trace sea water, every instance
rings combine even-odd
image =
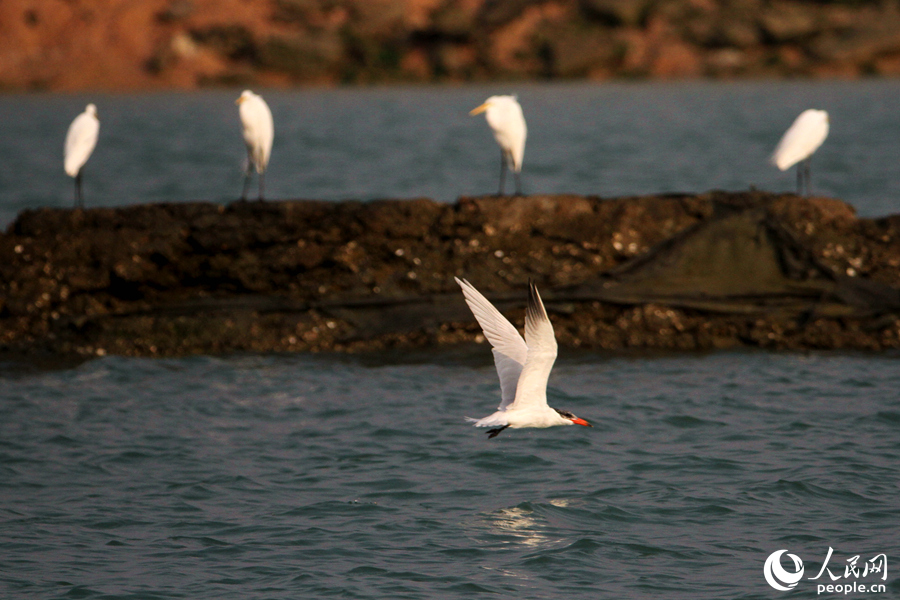
[[[607,197],[674,192],[701,193],[709,189],[795,191],[795,172],[781,172],[767,161],[783,133],[803,110],[813,107],[830,111],[832,132],[811,161],[813,193],[842,198],[867,217],[900,212],[900,114],[896,109],[900,79],[838,82],[801,82],[538,84],[511,83],[454,87],[423,86],[289,90],[259,90],[272,108],[276,135],[265,183],[267,199],[355,199],[428,197],[449,202],[462,195],[494,194],[498,188],[500,154],[483,116],[470,117],[467,112],[493,93],[516,93],[523,107],[529,131],[522,174],[524,193],[579,193]],[[205,200],[224,203],[240,197],[246,155],[235,102],[241,90],[186,93],[49,95],[0,95],[0,228],[26,208],[73,205],[73,182],[62,169],[62,147],[68,125],[89,101],[96,103],[101,124],[98,146],[83,171],[86,206]],[[255,180],[249,197],[257,197]]]
[[[190,599],[303,598],[774,598],[779,594],[765,580],[766,557],[783,548],[803,561],[805,576],[785,598],[815,598],[819,584],[884,584],[883,599],[900,595],[895,563],[900,556],[900,372],[897,355],[740,353],[698,355],[624,356],[563,352],[550,380],[549,404],[575,413],[595,425],[505,431],[493,440],[462,419],[491,413],[498,401],[498,385],[487,347],[473,346],[386,356],[238,356],[155,360],[106,357],[68,368],[44,370],[7,362],[0,373],[0,596],[5,598]],[[862,570],[877,556],[885,554],[888,578]],[[815,578],[832,548],[825,572]]]
[[[801,598],[846,596],[891,598],[900,595],[895,569],[900,555],[900,357],[895,353],[740,353],[628,355],[562,351],[549,385],[549,402],[595,425],[506,431],[492,441],[462,419],[490,414],[500,400],[497,379],[486,345],[382,355],[247,355],[156,360],[107,357],[77,364],[0,363],[0,598],[51,599],[557,598]],[[718,188],[793,190],[794,177],[766,164],[768,155],[795,115],[812,105],[832,113],[832,134],[813,159],[813,189],[847,200],[868,216],[897,212],[898,82],[589,84],[263,91],[276,117],[276,139],[267,180],[268,197],[325,199],[429,196],[441,201],[496,191],[499,154],[483,120],[466,113],[493,92],[518,92],[531,128],[523,176],[526,192],[623,195]],[[84,175],[87,206],[110,206],[151,201],[233,201],[240,193],[242,149],[233,90],[185,94],[0,96],[0,222],[9,223],[22,208],[71,205],[71,181],[61,171],[61,148],[67,125],[89,100],[98,104],[102,137]]]

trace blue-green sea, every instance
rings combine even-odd
[[[211,599],[770,599],[900,597],[900,356],[896,353],[795,353],[625,354],[576,352],[563,347],[549,383],[549,403],[591,421],[595,427],[507,430],[491,441],[463,419],[488,415],[499,403],[499,386],[488,346],[475,344],[382,354],[246,355],[168,359],[99,358],[81,363],[25,361],[13,355],[0,358],[0,599]],[[336,199],[429,196],[441,201],[496,191],[499,154],[483,119],[466,113],[492,93],[518,92],[530,128],[522,181],[527,193],[571,192],[609,196],[716,189],[792,190],[796,180],[766,163],[781,134],[805,107],[825,108],[832,115],[831,135],[812,160],[813,190],[849,201],[865,216],[892,214],[900,202],[900,81],[516,85],[260,91],[272,107],[277,133],[267,180],[268,197]],[[61,170],[62,143],[68,123],[90,100],[98,105],[102,133],[83,182],[87,206],[111,206],[151,201],[233,201],[241,191],[243,148],[234,101],[240,90],[186,94],[0,95],[0,226],[26,208],[72,205],[72,182]],[[766,559],[784,549],[776,570]]]
[[[161,360],[108,357],[70,368],[42,371],[6,364],[0,382],[0,593],[4,598],[189,599],[301,598],[524,598],[813,598],[821,579],[810,581],[832,547],[828,568],[844,582],[884,583],[886,599],[900,595],[894,564],[900,554],[900,371],[897,356],[740,353],[677,356],[631,357],[563,352],[550,383],[550,404],[589,419],[595,426],[505,431],[492,441],[462,418],[490,414],[498,400],[497,378],[486,347],[468,347],[388,357],[262,356]],[[803,559],[807,575],[789,595],[770,588],[762,572],[767,555],[783,548]],[[862,563],[882,553],[887,556],[888,580],[862,575]],[[859,577],[843,578],[845,564],[859,556]]]
[[[497,192],[499,152],[482,115],[471,117],[467,113],[491,94],[517,94],[529,126],[522,177],[524,193],[579,193],[607,197],[674,192],[702,192],[710,189],[792,191],[796,188],[794,171],[781,172],[767,161],[784,131],[808,107],[828,110],[831,134],[812,159],[812,191],[851,202],[863,216],[900,213],[900,113],[897,109],[900,79],[844,82],[795,82],[556,84],[509,83],[456,87],[392,87],[280,90],[258,90],[271,106],[276,136],[266,179],[266,196],[271,199],[313,198],[326,200],[424,197],[450,202],[461,196]],[[62,168],[63,143],[69,123],[90,102],[96,103],[101,124],[98,144],[83,173],[86,206],[205,200],[225,203],[241,196],[245,152],[235,102],[241,90],[188,93],[52,95],[0,95],[0,228],[26,208],[73,205],[73,184]]]

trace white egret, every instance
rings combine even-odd
[[[267,104],[262,97],[246,89],[235,102],[239,105],[239,112],[243,130],[243,136],[248,150],[248,161],[242,195],[242,199],[246,199],[253,168],[259,174],[259,199],[263,200],[264,182],[264,176],[270,156],[274,135],[274,128],[272,114]]]
[[[494,427],[488,431],[488,437],[493,438],[508,427],[517,428],[540,428],[575,424],[592,427],[589,423],[571,413],[547,406],[546,394],[548,379],[557,355],[557,344],[552,326],[535,285],[529,281],[529,297],[526,311],[524,339],[510,322],[481,294],[467,281],[454,278],[462,289],[466,301],[481,327],[487,340],[491,343],[496,367],[500,379],[501,393],[501,402],[496,412],[481,419],[466,418],[477,427]]]
[[[490,96],[483,104],[470,111],[469,115],[476,115],[484,112],[487,121],[501,150],[501,165],[499,195],[504,194],[505,173],[507,168],[513,173],[515,180],[516,194],[521,195],[520,173],[522,168],[525,145],[527,134],[527,128],[522,109],[515,96],[509,95]]]
[[[783,172],[797,163],[797,191],[798,195],[803,193],[804,181],[806,194],[810,195],[810,157],[821,145],[827,137],[829,130],[829,117],[827,111],[814,109],[808,109],[799,115],[782,137],[771,157],[771,162]]]
[[[66,135],[64,151],[64,171],[75,180],[75,205],[83,208],[82,181],[82,169],[95,148],[99,132],[99,123],[96,106],[91,103],[86,106],[85,111],[78,115],[71,124]]]

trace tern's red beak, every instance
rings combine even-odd
[[[571,421],[575,424],[589,427],[593,427],[590,423],[583,419],[576,417],[571,419]]]

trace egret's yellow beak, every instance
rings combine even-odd
[[[236,105],[240,105],[242,103],[246,100],[246,97],[244,96],[240,96],[240,97],[236,99],[235,103]]]
[[[469,114],[472,116],[479,114],[487,110],[489,105],[487,104],[489,103],[485,103],[471,110]]]

